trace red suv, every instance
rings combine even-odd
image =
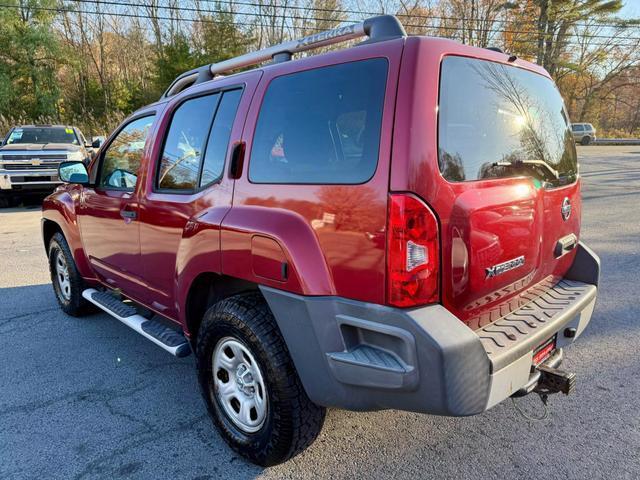
[[[477,415],[514,394],[571,392],[575,376],[557,369],[564,351],[586,328],[595,304],[600,270],[598,257],[579,240],[581,209],[579,167],[569,121],[561,96],[543,68],[503,53],[436,38],[407,37],[395,17],[383,16],[197,69],[180,76],[158,102],[136,112],[111,135],[88,168],[76,161],[60,165],[60,178],[68,182],[45,201],[42,226],[55,293],[64,312],[78,316],[97,306],[176,356],[195,353],[198,377],[209,412],[222,437],[237,451],[261,466],[285,461],[312,444],[322,427],[326,406],[357,410],[398,409],[449,416]],[[353,48],[292,60],[293,53],[361,36],[369,37]],[[218,75],[266,61],[267,65],[224,76]]]

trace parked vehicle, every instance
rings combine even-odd
[[[588,123],[571,123],[571,128],[574,140],[582,145],[588,145],[593,142],[597,140],[596,135],[596,131],[592,124]]]
[[[198,378],[208,410],[221,435],[238,453],[263,466],[287,460],[313,443],[323,424],[326,406],[357,410],[397,409],[449,416],[476,415],[517,394],[571,392],[576,377],[557,369],[565,349],[585,330],[595,305],[600,270],[598,257],[580,240],[580,186],[575,146],[562,99],[545,69],[506,54],[437,38],[407,37],[397,19],[385,15],[197,69],[180,76],[157,103],[138,110],[112,134],[88,168],[78,161],[61,164],[60,178],[69,183],[45,200],[42,226],[55,294],[62,309],[70,315],[83,315],[91,305],[99,307],[177,357],[195,352]],[[291,61],[293,53],[363,36],[368,40],[354,47]],[[228,72],[273,59],[271,64],[236,73]]]
[[[89,161],[91,150],[95,147],[88,144],[80,130],[73,126],[57,125],[20,125],[11,129],[0,145],[0,203],[6,203],[9,199],[18,195],[51,191],[61,183],[58,178],[58,165],[63,161]]]

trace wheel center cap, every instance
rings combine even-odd
[[[249,369],[245,364],[241,364],[236,371],[236,382],[238,386],[245,394],[250,395],[253,393],[251,386],[253,379]]]

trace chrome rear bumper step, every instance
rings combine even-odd
[[[103,292],[93,289],[85,289],[82,294],[84,298],[168,352],[177,357],[183,357],[187,356],[192,352],[189,344],[185,337],[180,332],[152,319],[148,319],[138,314],[136,310],[133,306],[123,302],[116,298],[108,292]]]

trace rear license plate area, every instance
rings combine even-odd
[[[556,348],[556,339],[557,335],[553,336],[544,342],[534,350],[533,357],[533,365],[538,366],[550,357]]]

